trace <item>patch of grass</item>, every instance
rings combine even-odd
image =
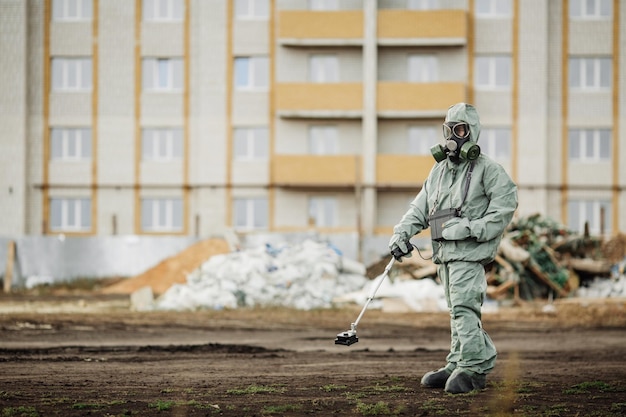
[[[301,410],[301,406],[299,405],[285,404],[287,405],[265,406],[264,406],[262,410],[262,414],[280,414],[290,412],[296,412]]]
[[[547,407],[541,415],[548,417],[554,417],[567,416],[571,415],[571,413],[567,405],[565,404],[556,404],[549,407]]]
[[[565,395],[588,394],[593,391],[606,392],[615,392],[616,388],[604,382],[600,381],[593,381],[591,382],[585,382],[575,385],[568,389],[562,390]]]
[[[20,407],[7,407],[2,409],[1,417],[39,417],[40,415],[34,407],[18,406]]]
[[[402,407],[392,410],[387,402],[381,401],[374,404],[368,404],[359,401],[356,406],[356,411],[362,415],[367,416],[390,416],[399,415],[402,411]]]
[[[80,410],[95,409],[99,409],[103,407],[103,405],[102,404],[84,403],[76,403],[72,405],[72,409]]]
[[[329,392],[343,390],[347,388],[347,387],[348,386],[344,385],[329,384],[321,387],[320,386],[320,390],[322,390],[326,392]]]
[[[400,392],[404,392],[408,390],[409,389],[401,385],[393,385],[389,386],[376,384],[377,385],[369,387],[367,388],[371,390],[378,393]]]
[[[437,415],[441,415],[442,413],[446,413],[446,409],[439,399],[430,399],[432,400],[427,400],[423,402],[420,408],[429,413],[433,413]]]
[[[621,402],[623,403],[615,403],[611,404],[610,412],[621,412],[625,414],[626,414],[626,402]]]
[[[227,394],[238,395],[249,395],[269,393],[284,393],[286,388],[279,388],[275,386],[251,385],[245,388],[233,389],[227,390]]]
[[[149,408],[154,408],[158,410],[159,411],[169,411],[172,407],[176,405],[176,401],[171,401],[157,400],[157,401],[148,405]]]

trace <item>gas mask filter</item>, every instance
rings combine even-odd
[[[461,159],[471,161],[477,159],[480,154],[480,147],[475,143],[470,140],[470,134],[469,125],[464,122],[449,122],[443,124],[443,136],[446,141],[445,146],[438,144],[431,147],[431,153],[438,163],[449,157],[453,162],[458,163]]]

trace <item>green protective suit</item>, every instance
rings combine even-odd
[[[494,260],[500,240],[517,207],[517,187],[503,168],[487,156],[482,154],[472,162],[463,160],[456,164],[448,158],[435,164],[420,191],[401,220],[394,228],[394,235],[390,242],[390,249],[395,249],[397,242],[411,237],[429,227],[429,214],[437,210],[460,206],[466,186],[467,175],[470,165],[474,165],[466,197],[461,207],[461,215],[445,222],[442,233],[444,241],[433,241],[433,261],[439,265],[438,274],[442,283],[451,317],[451,347],[446,366],[450,370],[460,367],[481,374],[486,374],[494,368],[497,350],[486,332],[482,329],[481,310],[486,290],[484,266]],[[480,134],[480,124],[477,110],[469,104],[459,103],[449,108],[445,122],[467,122],[470,128],[470,140],[477,142]]]

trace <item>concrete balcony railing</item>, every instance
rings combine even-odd
[[[433,166],[435,162],[434,158],[430,155],[377,155],[376,179],[377,185],[381,187],[406,186],[416,187],[424,182]]]
[[[286,117],[361,117],[363,102],[363,88],[361,83],[279,83],[275,85],[276,103],[276,109],[279,116]]]
[[[278,13],[278,37],[281,44],[288,45],[344,45],[348,44],[361,45],[363,37],[363,12],[358,10],[334,11],[285,10]]]
[[[468,16],[464,10],[434,10],[420,11],[400,9],[393,10],[379,10],[377,17],[377,36],[380,45],[463,45],[467,43],[468,31]],[[284,45],[302,46],[325,45],[362,45],[364,36],[364,16],[362,10],[322,11],[294,10],[284,10],[279,12],[278,19],[278,34],[279,42]]]
[[[377,90],[377,109],[379,117],[440,117],[445,115],[449,106],[455,103],[466,101],[467,97],[467,90],[465,84],[460,82],[420,83],[394,82],[379,82]]]
[[[380,44],[399,45],[405,44],[410,45],[466,45],[468,34],[468,16],[464,10],[434,10],[420,11],[395,9],[397,10],[379,10],[378,15],[378,38]]]
[[[334,186],[339,187],[354,186],[357,182],[360,157],[353,155],[275,155],[272,159],[272,182],[277,185],[286,186]]]
[[[317,117],[340,118],[362,118],[363,98],[363,87],[361,83],[277,83],[275,89],[277,114],[282,117]],[[377,89],[377,111],[379,117],[444,117],[448,108],[452,104],[466,100],[466,86],[462,83],[418,83],[396,82],[379,82]]]

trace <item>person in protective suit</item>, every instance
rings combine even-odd
[[[445,145],[437,144],[430,149],[437,161],[408,210],[396,226],[388,246],[396,259],[411,256],[411,237],[430,226],[433,251],[432,261],[438,265],[438,275],[443,286],[451,318],[451,347],[446,359],[447,364],[439,370],[426,373],[420,381],[423,387],[443,388],[450,393],[463,393],[485,388],[486,376],[494,368],[497,354],[494,344],[482,327],[481,308],[486,292],[485,266],[494,260],[500,240],[517,207],[517,187],[501,165],[481,153],[477,143],[480,133],[479,117],[474,105],[459,103],[449,107],[443,126]]]

